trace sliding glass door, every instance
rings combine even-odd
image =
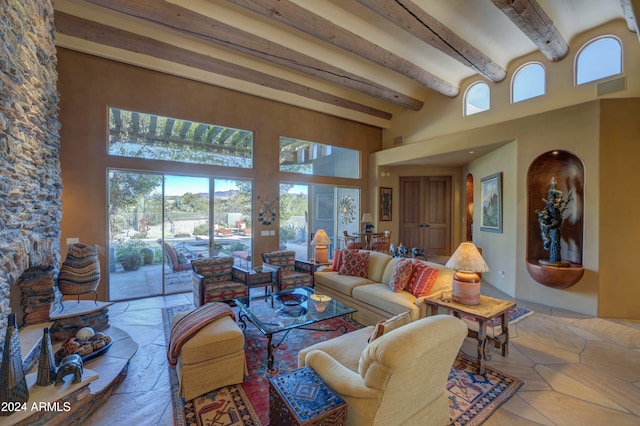
[[[191,260],[213,256],[234,256],[238,266],[251,267],[251,253],[252,181],[231,180],[111,170],[108,177],[109,189],[109,243],[108,252],[110,300],[121,300],[192,291],[192,275]],[[214,197],[210,196],[213,187]]]
[[[333,249],[342,248],[343,232],[353,233],[359,231],[360,197],[360,190],[356,188],[341,187],[326,185],[311,185],[287,183],[281,183],[280,188],[280,233],[281,249],[294,250],[298,259],[307,259],[313,257],[313,248],[308,244],[319,229],[323,229],[331,239],[333,243],[329,248],[329,257],[333,258]]]

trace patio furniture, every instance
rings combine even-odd
[[[263,271],[272,273],[274,283],[278,291],[296,288],[305,286],[310,287],[314,287],[314,280],[315,264],[309,261],[299,260],[295,259],[295,251],[276,251],[272,252],[267,252],[262,254],[263,264]]]
[[[236,221],[236,227],[241,235],[247,236],[251,236],[251,229],[247,227],[246,222],[244,221]]]
[[[345,230],[344,232],[343,230],[344,236],[345,249],[361,249],[363,248],[362,244],[359,240],[359,237],[349,235],[347,231]]]
[[[243,276],[242,270],[234,270],[234,257],[211,257],[209,258],[193,260],[191,264],[193,271],[192,279],[193,283],[193,299],[196,307],[215,301],[228,302],[234,299],[248,296],[248,286],[236,277]]]
[[[229,229],[223,228],[221,228],[218,224],[214,224],[214,231],[216,236],[229,236],[233,235],[233,231]]]
[[[159,241],[164,246],[164,255],[166,263],[170,266],[172,272],[179,272],[189,270],[191,269],[191,261],[202,256],[189,250],[183,245],[177,245],[173,246],[166,242],[163,242]]]

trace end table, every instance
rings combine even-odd
[[[496,347],[501,347],[503,357],[508,355],[509,332],[508,327],[508,311],[517,305],[517,303],[481,295],[479,305],[465,305],[453,301],[447,302],[442,299],[442,294],[440,293],[425,298],[423,302],[427,304],[427,316],[436,315],[439,307],[445,308],[449,313],[461,319],[463,314],[470,317],[478,322],[478,331],[468,327],[468,337],[474,337],[478,340],[477,347],[477,368],[479,374],[484,374],[485,370],[486,356],[487,330],[487,322],[492,319],[497,317],[501,317],[501,329],[502,333],[494,338],[496,342]]]

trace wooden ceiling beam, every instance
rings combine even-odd
[[[625,19],[626,19],[629,30],[636,33],[640,41],[640,26],[638,23],[637,17],[640,12],[640,0],[620,0],[621,5]]]
[[[559,61],[563,59],[567,56],[569,49],[568,45],[549,17],[535,0],[492,0],[492,2],[527,36],[550,61]]]
[[[424,69],[364,38],[347,30],[320,16],[288,0],[227,0],[230,2],[255,12],[261,15],[287,25],[314,37],[403,75],[427,87],[446,96],[454,97],[460,92],[458,87],[432,74]]]
[[[165,1],[153,0],[87,0],[87,1],[121,13],[161,25],[182,33],[197,37],[235,51],[298,71],[397,105],[415,111],[422,109],[424,102],[361,76],[346,71],[340,68],[242,30],[233,26]]]
[[[262,86],[301,96],[334,106],[348,109],[383,119],[388,120],[392,119],[392,114],[324,92],[287,80],[247,68],[242,66],[201,54],[136,34],[67,14],[59,11],[55,11],[55,22],[56,32],[88,41],[138,53],[198,69],[253,83]]]
[[[506,70],[501,67],[479,50],[464,40],[436,19],[427,13],[419,6],[409,0],[359,0],[357,1],[426,43],[448,55],[466,66],[470,67],[494,82],[501,82],[506,76]]]

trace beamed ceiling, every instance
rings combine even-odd
[[[386,128],[395,113],[404,110],[419,111],[432,96],[460,97],[460,82],[474,75],[491,82],[508,82],[507,69],[513,60],[538,50],[550,61],[562,61],[572,49],[580,48],[570,44],[576,35],[616,19],[626,19],[630,31],[638,32],[636,18],[640,13],[640,0],[172,0],[55,0],[56,41],[58,46],[88,53],[192,79]]]

